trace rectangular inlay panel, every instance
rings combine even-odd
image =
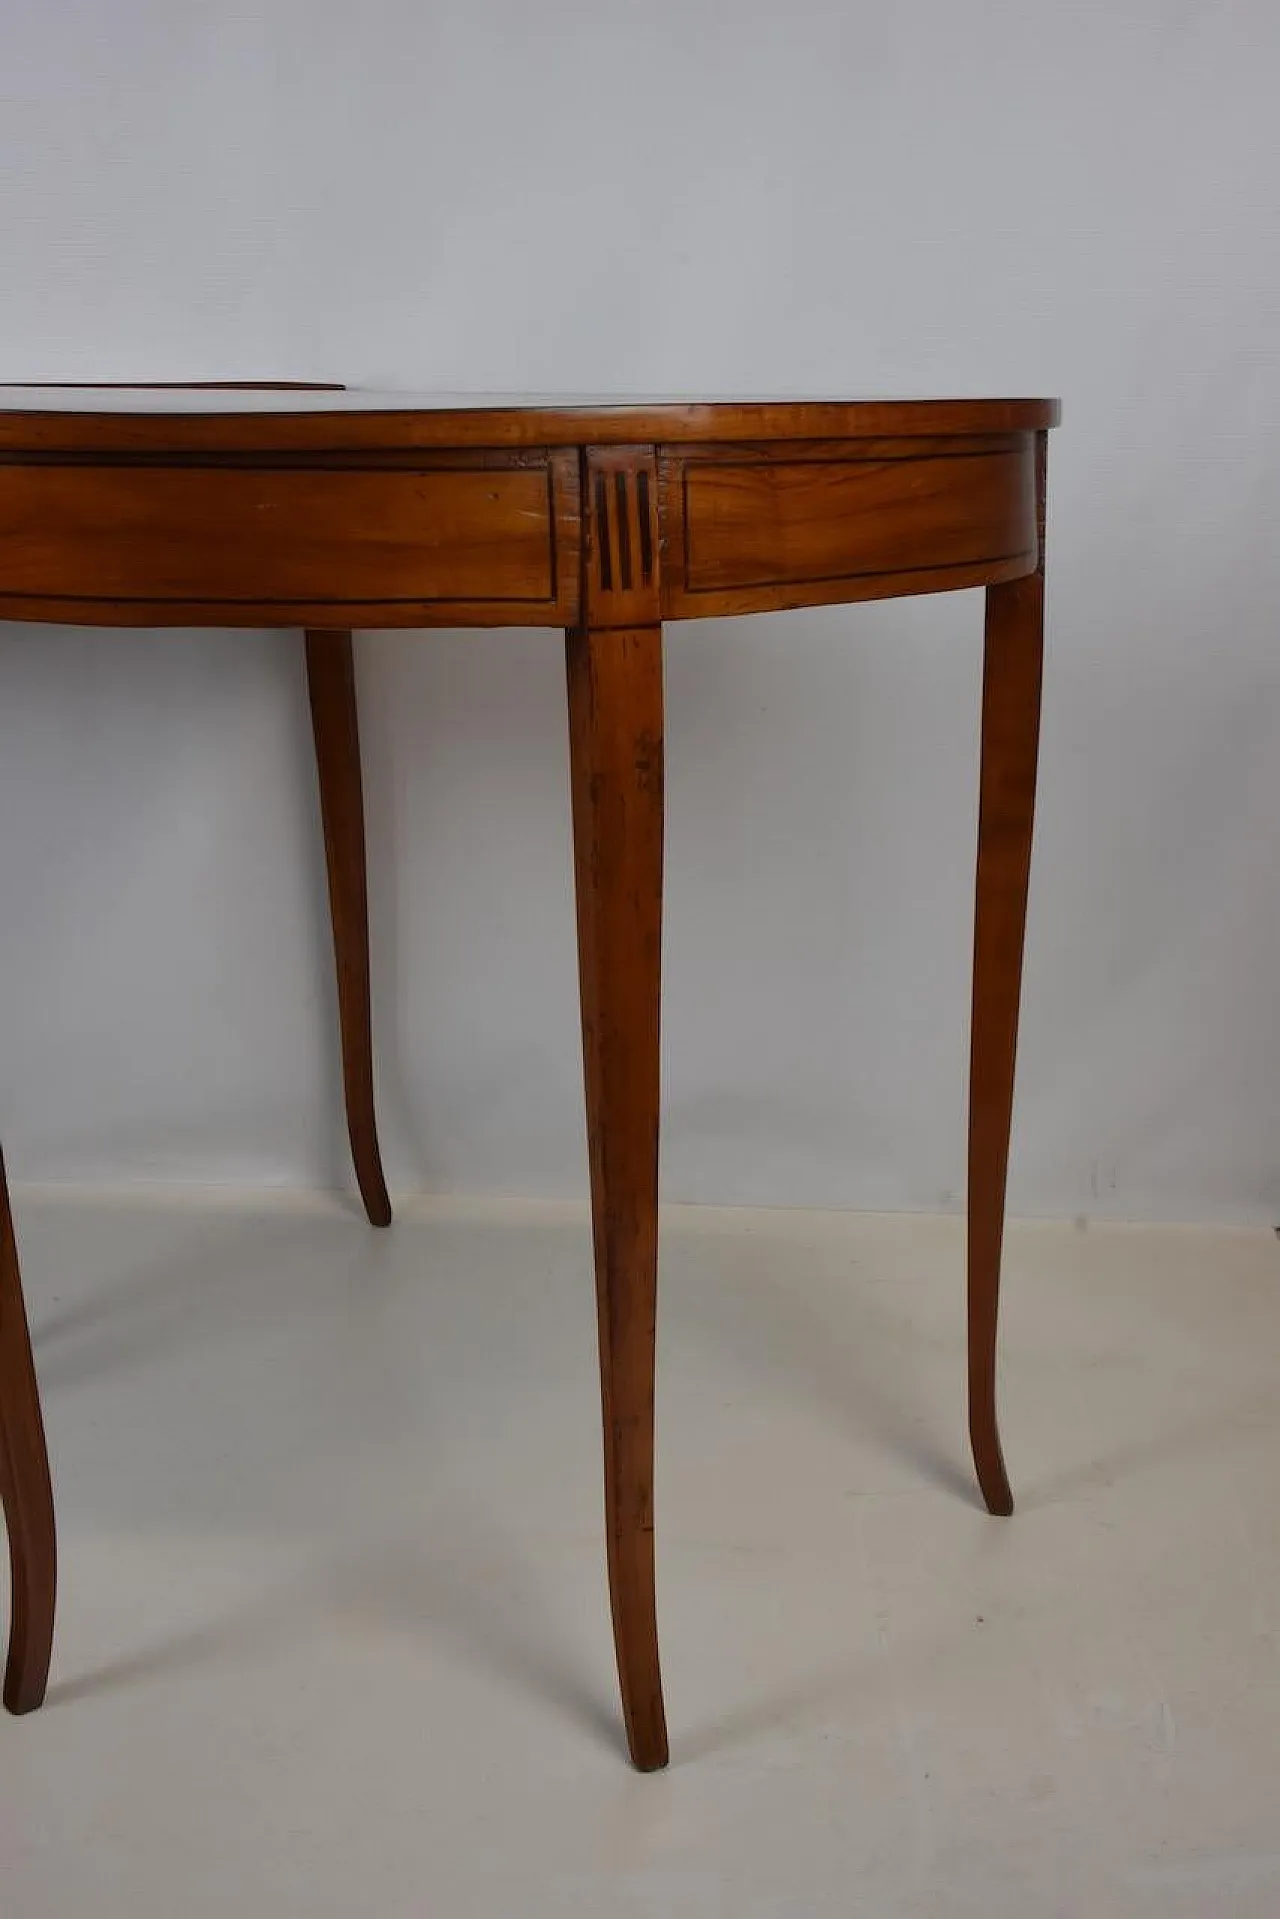
[[[684,586],[689,594],[821,583],[919,570],[960,568],[1034,552],[1036,537],[1032,462],[1018,449],[909,459],[800,459],[775,465],[691,460],[683,469]]]
[[[217,603],[228,605],[510,603],[513,609],[556,601],[555,531],[550,465],[527,462],[521,465],[372,471],[122,465],[0,466],[0,610],[5,600],[118,600],[147,605]]]

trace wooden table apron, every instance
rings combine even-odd
[[[113,625],[283,626],[304,628],[337,965],[345,1095],[356,1175],[371,1222],[390,1221],[374,1118],[364,837],[351,628],[537,624],[565,628],[581,998],[602,1387],[609,1584],[626,1735],[635,1765],[655,1769],[668,1757],[653,1590],[653,1432],[659,1120],[659,989],[663,827],[663,622],[981,586],[986,594],[970,1091],[968,1238],[970,1432],[978,1479],[992,1513],[1012,1511],[994,1404],[997,1304],[1037,751],[1042,645],[1046,439],[1058,413],[1053,401],[803,402],[645,405],[452,403],[274,395],[269,407],[201,394],[82,402],[0,396],[0,620]],[[53,1501],[14,1238],[0,1162],[0,1481],[10,1541],[13,1606],[4,1702],[17,1713],[41,1703],[49,1669],[56,1582]]]

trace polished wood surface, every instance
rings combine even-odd
[[[577,464],[571,457],[420,454],[410,467],[320,469],[276,465],[193,466],[169,462],[0,465],[0,618],[139,625],[306,625],[340,617],[349,625],[566,624],[577,614],[572,593],[555,588],[557,564],[563,580],[571,577],[575,552]]]
[[[308,455],[345,451],[626,445],[978,435],[1032,432],[1058,424],[1059,404],[1052,399],[747,399],[713,400],[544,396],[429,395],[345,390],[298,393],[271,386],[252,390],[101,389],[91,403],[82,390],[0,388],[0,451],[101,453],[299,452]]]
[[[307,631],[306,662],[320,798],[336,967],[344,1089],[350,1145],[359,1189],[371,1225],[389,1226],[392,1215],[379,1152],[374,1102],[365,834],[352,635],[349,631]]]
[[[665,607],[669,617],[754,611],[991,582],[1025,572],[1035,555],[1034,473],[1027,439],[1003,450],[920,453],[910,458],[858,457],[822,452],[725,460],[712,449],[668,462],[662,497],[672,540],[674,587]]]
[[[1036,768],[1044,588],[1045,443],[1059,412],[1053,400],[785,401],[516,400],[275,390],[28,391],[0,388],[0,618],[97,624],[304,626],[332,914],[348,1121],[359,1188],[374,1224],[390,1219],[374,1117],[364,832],[351,627],[555,624],[566,629],[576,897],[601,1370],[609,1582],[625,1727],[635,1765],[652,1770],[667,1759],[655,1602],[653,1430],[657,1267],[664,621],[976,586],[987,588],[968,1167],[970,1432],[979,1483],[992,1513],[1012,1510],[994,1403],[1000,1263]],[[52,1512],[11,1232],[7,1232],[0,1403],[15,1594],[9,1703],[38,1703],[52,1624]]]
[[[607,1557],[617,1660],[629,1750],[642,1771],[666,1764],[667,1742],[659,1669],[654,1578],[653,1458],[656,1319],[663,748],[661,628],[584,628],[568,636],[567,649],[578,937],[604,1438]]]
[[[36,599],[53,591],[66,598],[173,602],[322,602],[390,597],[411,600],[549,601],[554,538],[547,470],[543,464],[530,468],[318,473],[277,468],[204,470],[179,466],[11,468],[0,472],[0,540],[6,545],[5,591]],[[217,543],[206,537],[211,524],[221,531]],[[58,538],[45,542],[39,534],[52,527]]]
[[[664,1766],[668,1748],[658,1655],[654,1550],[654,1425],[659,1143],[659,1043],[663,844],[664,708],[659,554],[653,517],[655,471],[651,448],[593,450],[586,459],[585,624],[567,635],[570,754],[579,963],[603,1416],[607,1557],[617,1662],[629,1750],[639,1770]]]
[[[971,1442],[980,1487],[990,1512],[1007,1516],[1014,1508],[998,1430],[996,1407],[996,1348],[1001,1256],[1037,768],[1043,645],[1044,551],[1047,433],[1036,436],[1037,544],[1035,569],[1018,580],[989,588],[986,606],[971,1042],[968,1206],[969,1408]]]
[[[2,1698],[7,1710],[19,1715],[37,1708],[44,1700],[52,1647],[56,1583],[56,1542],[52,1488],[37,1384],[24,1304],[5,1167],[0,1155],[0,1489],[9,1542],[12,1602],[9,1646]]]

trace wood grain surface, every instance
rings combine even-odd
[[[656,551],[644,562],[635,514],[652,466],[644,449],[627,458],[585,456],[583,496],[587,504],[584,600],[593,623],[569,633],[566,643],[579,963],[603,1417],[607,1559],[616,1653],[627,1738],[633,1762],[643,1771],[666,1765],[667,1744],[656,1622],[653,1497],[659,1134],[659,1048],[662,909],[664,729],[662,635],[656,617],[643,627],[612,624],[618,612],[657,611],[660,587]],[[629,517],[632,543],[629,564],[620,559]]]
[[[1036,789],[1043,644],[1045,499],[1047,434],[1040,434],[1037,447],[1038,559],[1033,574],[988,590],[986,609],[971,1039],[968,1228],[970,1434],[979,1483],[990,1512],[1008,1516],[1014,1506],[999,1435],[996,1408],[996,1346],[1006,1182],[1011,1128],[1023,949]]]
[[[166,397],[166,411],[130,411],[127,391],[113,396],[109,407],[77,412],[63,401],[55,411],[12,389],[0,399],[0,458],[7,451],[71,452],[97,458],[104,453],[300,452],[311,458],[331,452],[434,448],[477,449],[836,439],[1033,432],[1057,424],[1059,405],[1052,399],[762,400],[561,400],[551,396],[529,402],[429,396],[416,408],[412,394],[341,395],[332,412],[310,395],[305,410],[292,408],[283,397],[269,410],[238,411],[224,393],[212,411],[208,395],[193,387],[189,407],[178,393]]]
[[[11,1614],[9,1647],[3,1689],[4,1706],[15,1715],[35,1710],[44,1700],[51,1657],[56,1593],[56,1539],[52,1488],[35,1370],[25,1310],[4,1160],[0,1155],[0,1491],[8,1535],[11,1570]]]
[[[336,968],[345,1102],[351,1151],[358,1185],[370,1224],[388,1226],[392,1215],[379,1152],[374,1101],[365,833],[352,634],[347,630],[308,630],[304,641],[319,789]]]
[[[511,466],[462,464],[402,470],[206,467],[158,464],[0,464],[0,617],[38,617],[42,602],[87,619],[106,613],[129,623],[173,624],[210,623],[324,624],[312,613],[376,614],[378,623],[410,624],[424,617],[459,622],[564,624],[575,609],[556,599],[556,504],[551,465],[547,460]]]
[[[663,514],[670,559],[663,607],[668,617],[698,617],[990,583],[1031,570],[1036,554],[1033,436],[991,450],[921,453],[912,458],[833,457],[824,449],[746,461],[708,457],[664,460]]]

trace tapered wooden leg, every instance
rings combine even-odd
[[[970,1435],[977,1474],[986,1505],[993,1514],[1010,1515],[1014,1504],[1001,1449],[996,1410],[996,1364],[999,1287],[1025,921],[1034,812],[1040,708],[1044,585],[1043,552],[1044,439],[1040,436],[1039,471],[1041,563],[1035,574],[987,589],[970,1082],[968,1241]]]
[[[4,1706],[15,1715],[32,1711],[43,1702],[50,1665],[56,1594],[56,1537],[51,1481],[4,1167],[0,1157],[0,1487],[9,1542],[12,1594],[10,1638],[3,1693]]]
[[[654,1579],[653,1478],[659,1095],[659,1015],[663,813],[663,704],[661,628],[652,625],[633,629],[583,630],[568,635],[567,652],[578,935],[603,1412],[608,1569],[617,1661],[628,1744],[635,1766],[646,1771],[666,1765],[668,1751],[658,1652]]]
[[[378,1227],[390,1224],[391,1207],[384,1180],[377,1137],[373,1085],[365,834],[352,639],[348,631],[310,630],[306,634],[306,660],[320,794],[337,976],[345,1100],[349,1137],[358,1186],[370,1222]]]

